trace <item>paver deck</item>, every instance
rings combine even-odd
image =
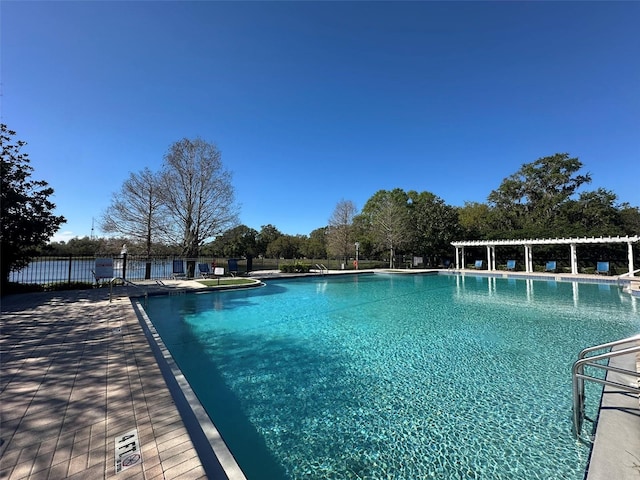
[[[83,478],[81,479],[115,478],[115,437],[137,428],[143,462],[117,474],[118,479],[199,479],[207,476],[189,434],[186,429],[127,296],[117,296],[110,303],[106,289],[76,291],[11,296],[2,300],[2,328],[0,334],[1,375],[0,380],[0,480]]]

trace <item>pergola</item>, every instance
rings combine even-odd
[[[525,270],[528,273],[533,272],[533,246],[538,245],[570,245],[571,274],[578,274],[578,267],[576,246],[579,244],[599,244],[626,243],[628,252],[628,262],[629,276],[634,276],[633,244],[640,240],[640,236],[637,235],[633,236],[565,238],[545,239],[494,240],[482,240],[460,241],[450,243],[455,247],[456,253],[455,265],[458,270],[460,267],[460,260],[464,269],[464,247],[486,247],[488,271],[496,270],[496,260],[495,249],[499,246],[524,246]]]

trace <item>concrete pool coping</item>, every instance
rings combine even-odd
[[[2,330],[0,334],[0,478],[10,480],[24,478],[115,478],[115,437],[133,428],[138,430],[142,462],[117,474],[118,478],[168,478],[177,479],[226,478],[209,444],[197,430],[210,430],[201,412],[185,413],[184,403],[190,404],[190,393],[179,386],[182,380],[168,373],[154,346],[129,297],[141,297],[139,287],[116,287],[113,301],[109,301],[107,289],[15,295],[2,299]],[[640,410],[637,397],[607,391],[604,396],[587,480],[640,478],[640,459],[634,457],[640,450]],[[152,285],[142,287],[149,294],[167,294],[208,289],[192,280],[167,282],[168,289]],[[291,278],[299,275],[264,272],[254,278]],[[539,279],[570,276],[555,274],[527,274]],[[408,270],[401,273],[438,273],[434,270]],[[482,276],[482,271],[467,270],[453,272]],[[597,281],[603,278],[593,275],[573,278]],[[509,272],[485,272],[493,276],[506,276]],[[333,271],[328,274],[351,274],[355,271]],[[356,273],[373,273],[373,270],[361,270]],[[615,466],[621,467],[618,474],[612,470]]]

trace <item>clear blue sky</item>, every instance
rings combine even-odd
[[[232,172],[241,222],[257,230],[268,222],[288,234],[306,234],[324,225],[341,199],[353,201],[359,209],[379,189],[430,191],[452,205],[486,201],[487,195],[520,166],[544,156],[566,152],[580,159],[594,180],[588,189],[602,187],[615,191],[621,202],[640,203],[640,2],[122,2],[1,2],[2,120],[25,141],[35,170],[33,178],[46,180],[55,190],[56,211],[67,218],[56,240],[91,234],[92,217],[97,220],[130,172],[159,168],[170,144],[185,137],[200,137],[219,146],[225,167]]]

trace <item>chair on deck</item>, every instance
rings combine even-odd
[[[547,261],[546,265],[545,266],[545,272],[556,272],[557,268],[557,262],[555,261]]]
[[[198,265],[198,269],[201,276],[201,277],[206,278],[210,278],[214,275],[211,271],[208,263],[199,263]]]
[[[234,277],[238,275],[238,267],[237,260],[235,259],[228,259],[228,270],[230,274]]]
[[[601,262],[597,262],[596,273],[597,274],[599,274],[608,275],[610,271],[610,267],[609,262],[603,261]]]
[[[181,260],[173,260],[173,271],[171,276],[173,279],[182,278],[186,278],[186,275],[184,267],[184,262]]]
[[[506,267],[507,271],[514,271],[516,266],[516,260],[507,260],[507,262]]]
[[[483,267],[483,260],[476,260],[475,263],[474,268],[477,269],[482,269]]]

